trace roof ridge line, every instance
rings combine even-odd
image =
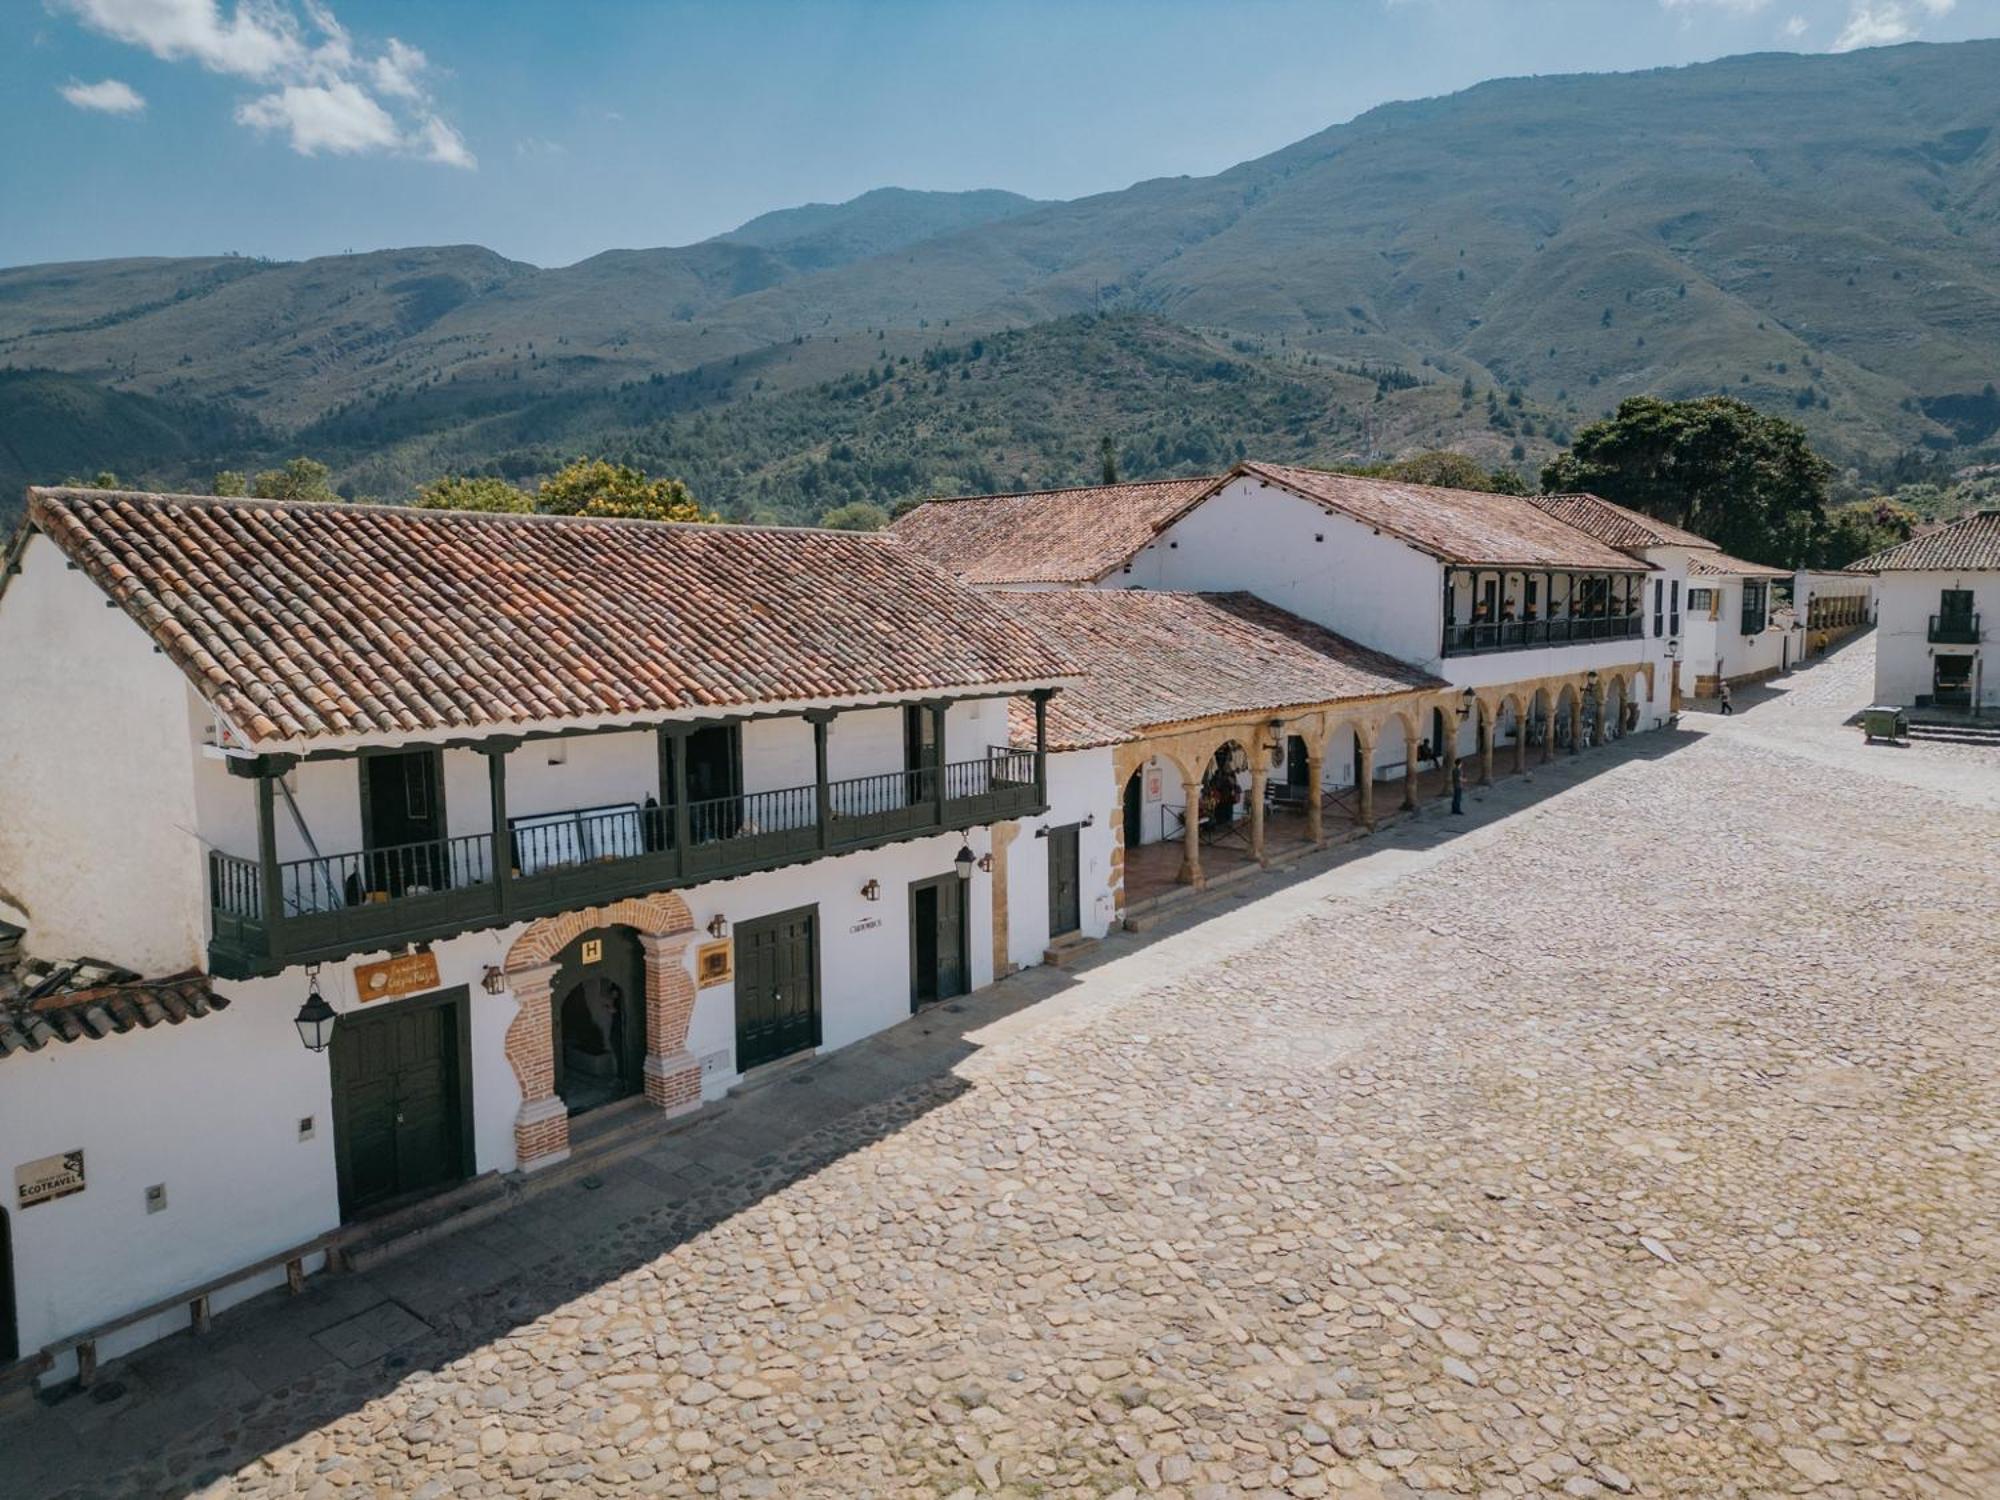
[[[1213,483],[1230,478],[1230,472],[1219,474],[1182,476],[1153,479],[1124,480],[1013,491],[981,492],[925,497],[917,502],[917,506],[987,500],[1014,499],[1076,493],[1098,490],[1165,486],[1173,484]]]

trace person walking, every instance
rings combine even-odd
[[[1718,692],[1721,714],[1727,716],[1732,715],[1733,711],[1730,687],[1727,680],[1719,681]]]

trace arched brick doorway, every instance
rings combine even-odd
[[[640,1068],[646,1098],[665,1112],[679,1114],[699,1106],[701,1070],[685,1045],[696,993],[686,956],[694,931],[691,913],[680,895],[665,893],[539,920],[529,925],[509,950],[504,966],[519,1009],[505,1036],[506,1057],[520,1084],[522,1102],[515,1123],[517,1166],[531,1171],[566,1159],[569,1150],[568,1107],[558,1089],[555,998],[552,992],[562,966],[558,961],[571,944],[600,929],[627,928],[643,953],[644,1047]]]

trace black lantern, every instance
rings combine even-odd
[[[1475,689],[1468,687],[1462,693],[1458,709],[1458,716],[1462,722],[1469,718],[1477,700]]]
[[[320,990],[317,965],[308,969],[309,988],[307,997],[295,1019],[295,1024],[303,1044],[313,1053],[323,1053],[329,1045],[337,1019],[337,1014],[326,1000]]]
[[[971,880],[975,864],[975,856],[968,844],[961,846],[954,860],[955,869],[959,879],[964,883]]]

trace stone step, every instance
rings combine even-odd
[[[2000,724],[1980,725],[1959,723],[1911,722],[1908,726],[1907,734],[1909,738],[1952,743],[1994,745],[2000,745]]]
[[[371,1270],[451,1235],[494,1218],[511,1207],[515,1197],[511,1184],[497,1172],[491,1172],[378,1219],[355,1224],[350,1232],[328,1248],[329,1263],[342,1272],[361,1272]]]
[[[1053,941],[1043,954],[1043,963],[1053,967],[1065,967],[1099,947],[1099,940],[1078,934],[1069,934]]]

